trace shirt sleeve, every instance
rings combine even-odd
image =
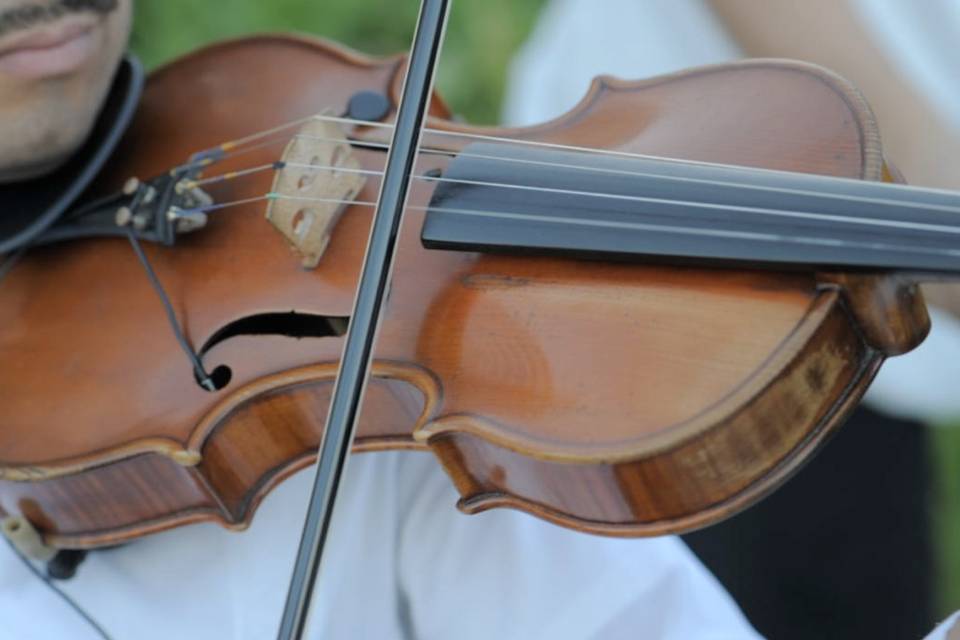
[[[957,611],[935,628],[933,632],[926,636],[925,640],[956,640],[960,635],[960,611]]]

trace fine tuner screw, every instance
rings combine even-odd
[[[123,187],[122,191],[124,195],[130,196],[134,195],[140,186],[140,182],[138,178],[134,177],[130,177],[125,183]]]
[[[129,208],[124,206],[119,208],[116,212],[115,217],[115,223],[117,226],[124,227],[128,226],[130,224],[132,217],[132,212]]]

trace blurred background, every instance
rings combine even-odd
[[[439,90],[457,115],[472,123],[525,122],[562,112],[586,89],[586,78],[600,71],[635,77],[741,56],[802,58],[836,69],[861,87],[877,112],[887,150],[912,183],[949,188],[960,188],[960,167],[955,159],[960,133],[959,74],[943,82],[960,64],[954,45],[960,35],[960,5],[953,0],[930,0],[922,5],[905,0],[811,0],[801,3],[784,0],[686,0],[670,3],[653,0],[470,0],[454,3],[438,78]],[[898,457],[897,444],[876,445],[890,455],[889,474],[906,467],[924,476],[924,482],[904,487],[903,500],[917,507],[908,513],[892,507],[869,527],[883,529],[885,516],[892,526],[909,528],[916,522],[918,535],[931,540],[932,559],[923,558],[924,550],[905,546],[886,549],[876,560],[880,573],[888,563],[915,564],[932,584],[932,615],[939,618],[960,607],[960,429],[950,428],[957,414],[956,370],[942,368],[939,362],[960,360],[960,330],[955,334],[940,336],[919,360],[878,381],[875,404],[891,418],[870,414],[864,421],[900,420],[913,443]],[[374,56],[407,50],[418,6],[414,0],[253,0],[138,0],[133,47],[151,69],[206,43],[256,32],[306,32],[334,40]],[[851,467],[850,459],[874,457],[873,434],[889,428],[880,424],[859,427],[846,459],[828,458],[820,466]],[[756,566],[733,554],[733,571],[756,572]],[[841,543],[853,548],[872,533],[860,531]],[[960,309],[949,290],[938,299],[942,307]],[[875,470],[855,471],[869,491]],[[792,498],[812,503],[818,499],[812,490]],[[879,511],[886,496],[876,495]],[[804,470],[800,478],[821,472]],[[783,517],[772,511],[766,520]],[[888,491],[877,482],[876,492]],[[835,562],[828,554],[821,561]]]
[[[222,0],[215,2],[198,2],[194,0],[137,0],[133,47],[148,67],[152,68],[208,42],[259,32],[296,32],[309,33],[340,42],[369,55],[386,55],[408,50],[419,4],[409,0]],[[545,0],[484,0],[457,3],[449,22],[437,80],[439,89],[455,112],[473,123],[493,123],[499,121],[507,64],[532,27]]]

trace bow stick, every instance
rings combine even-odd
[[[397,239],[412,171],[431,94],[435,68],[443,36],[449,0],[423,0],[409,58],[408,68],[370,236],[328,415],[318,454],[318,464],[304,527],[278,635],[279,640],[301,639],[305,628],[311,599],[337,494],[355,432],[366,384],[382,307],[388,290]]]

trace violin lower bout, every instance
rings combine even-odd
[[[507,431],[479,416],[461,415],[431,423],[414,436],[431,446],[462,496],[458,508],[472,514],[496,507],[516,508],[561,525],[588,532],[616,536],[643,536],[685,532],[720,521],[761,499],[799,469],[854,408],[883,360],[883,354],[864,341],[838,291],[822,294],[807,316],[778,352],[732,394],[682,423],[618,446],[616,450],[578,456],[544,456],[536,444],[512,440]]]

